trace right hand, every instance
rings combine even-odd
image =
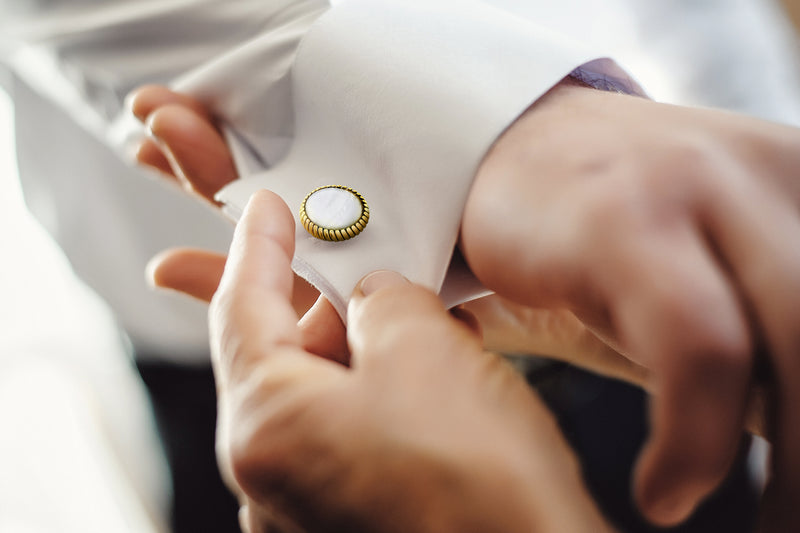
[[[579,464],[561,435],[553,417],[522,377],[501,358],[484,351],[477,333],[447,312],[435,294],[389,271],[373,273],[360,282],[348,307],[348,340],[352,354],[351,368],[335,365],[307,349],[290,303],[293,279],[290,267],[294,246],[294,220],[287,206],[274,194],[263,190],[252,196],[235,233],[225,271],[209,313],[212,355],[219,396],[218,454],[224,476],[243,502],[242,523],[246,530],[256,533],[277,525],[286,531],[413,532],[611,532],[582,483]]]

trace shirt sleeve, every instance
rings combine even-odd
[[[274,113],[260,122],[261,131],[246,122],[252,114],[244,105],[262,105],[280,99],[274,106],[285,109],[287,96],[282,94],[297,44],[309,26],[328,6],[327,0],[66,0],[56,2],[0,0],[0,63],[40,94],[68,112],[71,118],[108,144],[124,149],[125,141],[138,137],[141,131],[124,109],[125,96],[134,88],[149,83],[167,84],[195,94],[229,120],[237,122],[243,131],[255,131],[256,135],[285,137],[292,127],[284,109],[282,115]],[[234,76],[229,70],[233,67],[244,69]],[[259,62],[257,68],[247,62],[256,58]]]
[[[124,111],[124,95],[142,83],[166,83],[203,101],[219,117],[242,178],[219,193],[227,213],[235,220],[252,192],[265,187],[281,195],[297,216],[295,271],[325,293],[343,317],[351,290],[362,276],[375,269],[392,269],[440,293],[449,306],[486,293],[463,264],[452,260],[463,207],[477,166],[495,139],[533,102],[570,72],[599,88],[631,85],[623,71],[596,49],[587,49],[523,16],[480,0],[343,0],[330,9],[327,0],[74,0],[50,9],[35,1],[3,20],[0,55],[18,76],[123,155],[129,142],[141,137],[141,126]],[[344,242],[326,242],[310,235],[301,224],[299,209],[307,193],[328,184],[349,187],[362,195],[370,211],[368,225],[359,235]]]
[[[638,88],[619,67],[596,50],[589,50],[526,19],[476,0],[349,0],[323,14],[301,40],[291,76],[296,131],[287,156],[269,170],[258,169],[258,162],[244,157],[239,161],[243,177],[222,190],[218,196],[235,219],[253,192],[264,187],[280,194],[297,217],[295,271],[325,293],[344,318],[348,298],[358,280],[373,269],[391,269],[442,294],[446,304],[453,305],[486,293],[462,265],[451,264],[462,212],[474,174],[485,153],[501,133],[539,97],[570,73],[597,87],[638,93]],[[348,187],[361,195],[369,208],[369,220],[361,233],[347,241],[331,242],[314,237],[304,227],[298,212],[306,196],[315,189],[332,185]]]

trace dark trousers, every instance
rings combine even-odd
[[[565,436],[580,458],[587,486],[605,515],[621,532],[642,533],[665,531],[651,526],[638,514],[632,500],[631,477],[637,456],[648,434],[647,411],[647,396],[641,389],[613,380],[603,378],[562,363],[554,363],[529,371],[527,377],[556,416]],[[750,477],[746,461],[751,439],[743,434],[740,453],[727,479],[717,492],[702,504],[687,522],[667,531],[684,533],[745,533],[754,531],[759,495]]]
[[[139,371],[149,391],[172,474],[174,496],[172,512],[172,523],[173,533],[240,533],[238,521],[238,503],[222,482],[217,466],[214,446],[216,415],[216,394],[211,366],[193,366],[146,362],[137,362]]]

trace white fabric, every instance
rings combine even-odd
[[[119,443],[109,441],[109,420],[100,414],[102,403],[84,377],[56,361],[35,357],[25,363],[5,368],[0,376],[0,419],[4,428],[0,437],[0,468],[4,474],[0,486],[0,533],[16,533],[27,530],[17,528],[24,524],[33,531],[73,533],[158,533],[167,531],[164,470],[160,471],[162,485],[138,484],[145,477],[139,469],[153,465],[149,449],[136,449],[135,456],[120,455]],[[127,399],[126,409],[114,415],[124,416],[136,411],[137,404],[125,395],[130,391],[117,390],[115,399]],[[124,423],[132,429],[145,429],[144,435],[154,434],[152,428],[141,428],[129,420]],[[132,434],[134,440],[126,444],[141,443],[143,435]],[[17,352],[15,356],[28,357],[34,354]],[[152,448],[156,442],[145,442]],[[123,383],[128,386],[131,375]]]
[[[13,168],[11,103],[0,88],[0,241],[3,247],[0,318],[0,508],[0,533],[34,531],[71,533],[108,532],[154,533],[166,530],[170,488],[168,472],[145,391],[130,357],[130,350],[106,306],[76,278],[55,244],[26,212]]]
[[[140,274],[148,258],[161,248],[179,243],[225,249],[231,227],[177,191],[163,190],[120,162],[107,146],[124,128],[122,97],[136,85],[148,82],[170,83],[200,96],[225,119],[239,161],[245,162],[247,174],[262,171],[283,158],[294,136],[289,72],[297,44],[309,24],[325,9],[324,3],[268,0],[77,0],[57,2],[1,0],[0,43],[3,60],[15,74],[21,176],[29,204],[62,245],[79,273],[112,305],[140,351],[186,361],[207,351],[204,307],[146,291]],[[797,59],[786,26],[770,0],[717,0],[701,3],[671,0],[492,0],[492,4],[584,43],[590,50],[608,49],[657,99],[728,106],[794,124],[799,116],[796,83]],[[333,53],[309,59],[325,68]],[[410,3],[403,9],[440,5],[435,1]],[[455,20],[449,15],[437,23],[452,30]],[[536,64],[557,55],[557,50],[546,50]],[[392,124],[374,123],[373,129],[390,131]],[[421,50],[420,60],[437,51]],[[375,113],[375,120],[394,118]],[[355,52],[332,47],[338,54]],[[471,36],[465,47],[477,44]],[[401,28],[386,34],[398,36]]]
[[[351,42],[349,28],[320,24],[315,46],[303,52],[303,78],[319,85],[297,88],[302,98],[293,103],[291,71],[298,42],[326,7],[325,2],[281,0],[0,0],[0,62],[12,73],[20,176],[29,206],[63,247],[75,269],[111,306],[140,353],[185,362],[207,359],[206,315],[202,305],[146,290],[142,274],[148,258],[165,247],[186,244],[225,250],[231,225],[181,192],[143,178],[144,172],[124,164],[118,153],[132,122],[123,109],[124,94],[141,83],[168,83],[199,96],[222,117],[244,174],[282,172],[299,167],[298,153],[316,157],[301,130],[291,156],[282,162],[295,139],[294,108],[305,124],[332,124],[345,107],[325,92],[329,81],[360,83],[374,106],[382,96],[368,91],[386,80],[368,78],[344,61],[351,55],[371,70],[398,66],[373,52],[382,51],[391,59],[408,50],[391,47],[390,38],[427,40],[447,33],[463,41],[465,51],[482,43],[474,35],[458,31],[468,13],[448,12],[439,20],[421,20],[427,34],[393,26],[368,49],[358,40],[347,49],[320,44],[338,35]],[[37,268],[7,269],[4,313],[0,322],[0,354],[4,354],[1,390],[4,426],[0,432],[0,531],[97,531],[148,530],[147,506],[158,506],[168,488],[139,385],[119,363],[125,359],[107,312],[81,290],[53,306],[53,292],[34,303],[26,288],[45,279]],[[772,1],[760,0],[494,0],[490,3],[535,23],[533,40],[557,31],[590,50],[569,66],[559,50],[542,48],[521,69],[518,58],[505,58],[520,69],[520,84],[530,82],[541,61],[553,68],[541,79],[542,88],[602,48],[637,76],[655,99],[721,106],[800,126],[796,41]],[[353,148],[358,180],[370,178],[364,167],[399,170],[413,165],[402,138],[391,138],[395,114],[365,112],[350,93],[349,139],[366,143]],[[441,54],[459,54],[456,41],[449,49],[418,47],[400,63],[412,71],[382,73],[440,95],[418,109],[437,102],[450,117],[463,102],[441,101],[444,88],[463,96],[464,87],[452,87],[453,69],[470,63],[444,64]],[[464,267],[450,268],[442,297],[451,302],[475,289],[474,281]],[[458,195],[483,148],[454,136],[452,147],[461,155]],[[453,156],[432,132],[445,124],[433,122],[424,133],[432,143],[423,153]],[[51,410],[29,389],[46,381],[60,402]],[[54,452],[47,417],[55,417],[69,443]],[[475,30],[496,45],[497,31],[493,16]],[[427,239],[427,226],[412,218],[401,231]],[[502,126],[496,116],[475,135],[486,140]],[[443,260],[440,253],[435,266],[420,266],[435,287]],[[486,88],[486,65],[463,75]],[[404,11],[443,5],[433,1],[394,5]],[[349,166],[323,169],[347,183]],[[27,314],[10,301],[13,291],[30,303]],[[381,37],[368,27],[355,27],[352,37]],[[4,230],[27,236],[25,225],[10,221]],[[41,483],[28,490],[13,482],[20,479]],[[517,101],[502,111],[511,115],[525,106]],[[338,155],[319,147],[320,155],[338,163]],[[42,267],[59,263],[48,258],[27,264]],[[47,359],[68,353],[83,355],[84,359]],[[592,71],[599,82],[611,64]],[[465,120],[476,122],[480,112],[471,110]],[[538,96],[534,90],[518,99],[532,101]],[[405,138],[417,151],[421,139]],[[412,120],[410,114],[398,122],[406,128]],[[491,87],[501,99],[507,88]],[[299,193],[307,194],[310,183],[302,182]],[[439,69],[423,74],[418,66]],[[445,230],[433,238],[449,239]],[[399,103],[387,107],[399,113]]]
[[[348,298],[359,279],[374,269],[391,269],[438,292],[442,287],[458,233],[462,209],[479,162],[499,134],[536,99],[575,68],[597,57],[597,51],[582,49],[569,40],[481,1],[350,0],[324,14],[304,37],[295,62],[292,80],[297,132],[289,156],[270,171],[251,176],[244,170],[242,178],[217,194],[233,214],[241,210],[252,193],[264,187],[278,193],[296,213],[308,192],[325,185],[346,185],[362,193],[370,207],[370,222],[362,234],[345,242],[326,242],[309,235],[297,220],[294,269],[326,295],[344,318]],[[478,284],[462,293],[449,292],[451,306],[486,292]]]
[[[559,0],[495,0],[488,2],[536,25],[497,15],[470,21],[471,8],[440,11],[453,3],[423,2],[386,4],[415,19],[418,30],[397,19],[387,28],[377,7],[360,2],[320,23],[298,62],[298,80],[290,77],[297,45],[327,5],[319,0],[0,0],[0,61],[12,75],[20,176],[29,206],[63,247],[77,273],[109,302],[140,353],[187,362],[207,358],[206,315],[202,305],[146,290],[142,274],[148,258],[165,247],[186,244],[225,250],[231,225],[184,193],[143,178],[144,173],[123,163],[118,153],[133,122],[124,112],[123,95],[141,83],[168,83],[197,95],[222,117],[242,171],[256,181],[303,167],[299,157],[306,153],[310,169],[353,185],[381,208],[376,221],[388,215],[404,223],[402,240],[392,241],[424,247],[447,241],[433,261],[415,265],[433,287],[441,277],[457,217],[453,212],[429,238],[429,222],[386,205],[391,195],[372,193],[371,168],[395,175],[415,168],[412,152],[423,153],[432,166],[446,169],[454,194],[437,191],[429,197],[458,211],[469,173],[492,137],[549,84],[603,48],[638,77],[657,100],[723,106],[800,126],[796,41],[771,0]],[[19,267],[12,272],[7,261],[0,346],[3,362],[1,447],[0,530],[122,531],[124,525],[143,532],[168,487],[139,384],[133,380],[107,312],[80,288],[55,306],[51,285],[37,304],[26,288],[45,279],[38,268]],[[500,19],[534,32],[507,46],[542,43],[557,31],[583,46],[525,49],[520,57],[502,57],[520,72],[505,72],[510,89],[492,79],[501,62],[474,64],[467,51],[483,57],[498,45]],[[443,297],[451,302],[476,288],[466,268],[450,268]],[[327,145],[311,146],[341,120],[354,160],[346,162]],[[465,140],[432,116],[454,117],[476,127]],[[60,401],[52,411],[31,389],[46,382]],[[68,443],[54,451],[47,419],[54,417]],[[613,65],[594,63],[583,71],[600,82]],[[342,301],[356,274],[346,269],[337,290]],[[303,176],[291,206],[320,175]],[[457,117],[465,98],[487,106]],[[6,223],[7,234],[19,232],[30,248],[25,224]],[[508,90],[516,100],[489,117]],[[29,302],[28,313],[10,302],[12,292]],[[473,82],[496,97],[465,94]],[[27,264],[45,268],[60,263],[50,257]],[[448,46],[425,45],[446,35],[454,39]],[[11,480],[42,481],[27,491]],[[379,84],[400,101],[383,102]],[[397,88],[408,82],[417,92],[397,95]],[[402,193],[413,201],[429,199],[423,194]],[[323,167],[312,160],[318,155],[334,167]],[[455,84],[458,68],[469,83]],[[305,246],[321,245],[301,234]],[[83,358],[53,359],[71,352]],[[383,233],[373,219],[369,232]],[[371,20],[388,30],[376,33]],[[295,108],[300,124],[295,142]],[[325,264],[313,268],[327,275]]]

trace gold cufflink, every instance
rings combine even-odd
[[[330,185],[317,188],[310,192],[304,199],[300,208],[300,220],[305,229],[313,236],[319,239],[329,241],[344,241],[354,237],[363,231],[369,220],[369,208],[363,196],[353,189],[349,187],[338,185]]]

